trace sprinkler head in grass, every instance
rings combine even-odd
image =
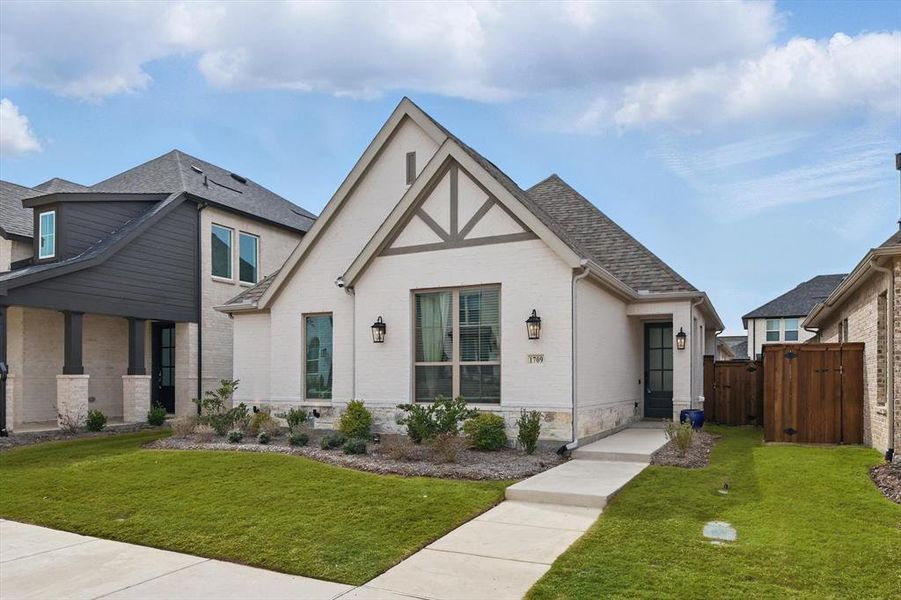
[[[718,493],[723,495],[727,495],[729,492],[730,487],[728,482],[724,482],[723,486],[719,491],[718,489]]]

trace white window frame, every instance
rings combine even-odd
[[[260,281],[260,239],[258,235],[243,231],[239,231],[238,234],[237,259],[238,270],[238,277],[239,283],[250,285],[254,285]],[[254,267],[255,269],[255,281],[248,281],[241,278],[241,239],[245,237],[253,239],[255,244],[255,255],[256,263]]]
[[[786,342],[796,342],[800,341],[800,318],[788,318],[783,320],[783,337]],[[795,327],[790,329],[788,327],[789,321],[794,321]],[[794,332],[795,334],[794,339],[789,339],[789,332]]]
[[[55,209],[39,213],[38,218],[39,231],[38,244],[38,259],[40,260],[53,258],[56,256],[57,224],[57,217]],[[53,243],[52,250],[49,254],[45,254],[43,244],[45,234],[44,227],[44,217],[47,215],[52,215],[53,226],[50,235]]]
[[[210,230],[211,249],[210,258],[210,273],[212,278],[220,281],[233,282],[234,278],[234,254],[235,250],[234,241],[234,229],[217,223],[212,223]],[[213,270],[212,241],[215,227],[228,232],[229,236],[228,269],[228,276],[216,275]]]
[[[781,340],[781,319],[765,319],[765,334],[764,338],[767,343],[777,342]],[[774,340],[769,339],[769,332],[776,332],[776,339]],[[770,323],[775,323],[775,329],[770,329]]]
[[[452,377],[452,398],[460,397],[461,385],[461,366],[498,366],[502,373],[503,339],[503,315],[501,287],[500,283],[490,283],[477,285],[453,287],[415,289],[411,291],[411,377],[410,398],[413,403],[420,402],[424,404],[433,400],[418,400],[416,396],[416,366],[450,366]],[[498,315],[498,356],[496,361],[462,361],[460,357],[460,322],[459,313],[461,292],[485,289],[497,289],[499,294]],[[452,353],[451,360],[446,362],[416,362],[416,295],[421,294],[447,292],[451,293],[452,331]],[[502,375],[499,384],[499,397],[498,402],[467,402],[467,404],[495,407],[500,406],[503,398]]]

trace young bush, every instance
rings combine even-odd
[[[216,432],[210,425],[203,423],[195,425],[193,432],[194,435],[197,440],[202,443],[208,443],[212,441]]]
[[[261,410],[260,412],[254,413],[249,422],[249,432],[255,436],[262,432],[264,432],[270,435],[270,437],[277,434],[280,428],[278,422],[272,417],[270,413]]]
[[[690,420],[687,420],[680,424],[669,422],[665,425],[665,433],[667,438],[675,443],[680,455],[684,457],[692,443],[694,432]]]
[[[429,405],[415,404],[407,404],[397,406],[407,414],[398,420],[398,424],[405,425],[409,439],[415,444],[420,444],[434,435],[435,426],[432,417],[432,407]]]
[[[507,444],[507,438],[505,430],[505,423],[503,417],[493,413],[481,413],[465,422],[464,427],[464,431],[474,447],[480,450],[493,451],[498,450]]]
[[[94,409],[89,409],[86,418],[86,427],[88,431],[98,432],[103,430],[107,423],[107,418],[100,410]]]
[[[195,399],[193,400],[198,406],[202,415],[211,415],[225,412],[231,403],[232,398],[239,385],[239,380],[228,380],[224,379],[220,381],[220,387],[213,391],[207,391],[202,399]]]
[[[243,431],[239,430],[230,430],[227,435],[227,441],[232,444],[236,444],[240,443],[243,439],[244,435]]]
[[[440,463],[456,463],[460,455],[466,448],[468,444],[467,440],[461,436],[447,433],[439,433],[432,437],[428,442],[429,447],[434,461]]]
[[[335,449],[341,447],[345,443],[346,439],[342,434],[338,433],[333,433],[335,434],[325,436],[321,439],[320,444],[320,448],[324,450],[331,449]]]
[[[541,422],[541,413],[538,411],[528,411],[522,409],[521,414],[516,423],[518,430],[518,434],[517,438],[520,445],[526,454],[530,455],[534,453],[537,447],[537,442],[540,434]]]
[[[367,444],[365,439],[349,439],[342,445],[342,451],[346,454],[357,455],[367,454]]]
[[[271,436],[268,432],[264,430],[259,433],[257,437],[257,443],[263,445],[268,445],[271,440]]]
[[[339,431],[349,438],[364,439],[370,439],[373,419],[371,412],[365,408],[364,403],[359,400],[352,400],[347,406],[340,418],[339,425]]]
[[[172,421],[171,426],[173,434],[173,437],[180,438],[185,438],[194,433],[195,428],[198,424],[198,421],[196,417],[181,417]]]
[[[309,441],[309,435],[305,433],[293,433],[289,435],[288,441],[291,446],[306,446]]]
[[[307,411],[299,408],[291,408],[286,412],[284,417],[286,420],[289,431],[294,432],[300,431],[303,426],[307,424],[309,417]]]
[[[165,407],[159,404],[153,404],[147,415],[147,422],[153,426],[160,426],[164,424],[167,414]]]
[[[409,437],[401,436],[384,437],[378,447],[378,452],[396,461],[412,461],[420,458],[421,452],[418,446],[412,442]]]
[[[458,435],[463,422],[477,415],[478,411],[467,408],[465,401],[461,396],[451,400],[439,395],[431,405],[423,405],[418,403],[398,405],[398,408],[404,411],[406,415],[398,420],[399,424],[406,426],[408,435],[413,442],[418,444],[438,434],[445,434]]]

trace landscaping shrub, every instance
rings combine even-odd
[[[147,415],[147,422],[153,426],[160,426],[164,424],[167,414],[165,407],[159,404],[153,404]]]
[[[89,409],[87,413],[85,425],[88,431],[98,432],[103,430],[107,423],[107,418],[100,410],[94,409]]]
[[[216,432],[210,425],[203,423],[199,423],[194,428],[193,432],[198,441],[202,443],[208,443],[212,441]]]
[[[417,444],[438,434],[448,434],[457,435],[463,422],[477,415],[478,411],[468,408],[464,399],[460,397],[451,400],[439,395],[434,402],[429,405],[417,403],[398,405],[398,408],[404,411],[406,415],[398,420],[399,424],[406,426],[408,435],[413,442]]]
[[[264,431],[260,431],[257,437],[257,443],[263,445],[268,445],[271,440],[271,436],[267,431],[263,430]]]
[[[484,412],[479,414],[465,422],[464,427],[464,431],[474,447],[480,450],[494,451],[504,447],[507,443],[507,438],[505,430],[505,423],[503,417],[493,413]]]
[[[338,433],[324,436],[320,442],[320,448],[324,450],[331,449],[335,449],[341,447],[345,443],[346,439],[342,434]]]
[[[230,380],[222,379],[217,389],[212,391],[207,391],[202,399],[195,399],[193,400],[198,406],[202,415],[210,415],[222,413],[226,411],[226,407],[230,405],[232,397],[239,386],[239,380]]]
[[[440,463],[453,463],[457,462],[460,453],[464,451],[468,444],[466,439],[458,435],[447,433],[440,433],[433,436],[428,442],[434,461]]]
[[[199,424],[197,417],[182,417],[173,420],[171,423],[172,433],[173,431],[173,437],[180,438],[185,438],[194,433],[195,428]]]
[[[284,417],[286,420],[289,431],[293,432],[297,432],[308,422],[309,418],[308,412],[300,408],[291,408],[286,412]]]
[[[417,460],[420,456],[419,448],[413,443],[409,437],[403,436],[393,436],[389,437],[383,437],[378,447],[378,452],[396,461],[410,461]]]
[[[527,411],[521,408],[521,414],[516,423],[518,430],[517,438],[520,445],[526,454],[530,455],[534,453],[536,449],[541,427],[541,413],[538,411]]]
[[[261,410],[261,411],[254,413],[250,419],[248,428],[250,433],[255,436],[262,432],[269,434],[271,436],[276,435],[279,431],[280,427],[277,421],[273,418],[269,412]]]
[[[291,446],[306,446],[309,441],[309,435],[305,433],[291,433],[289,436],[288,441]]]
[[[367,454],[367,443],[365,439],[355,438],[357,439],[349,439],[343,444],[342,449],[345,454],[358,455]]]
[[[227,441],[232,444],[240,443],[243,439],[244,435],[243,431],[235,429],[228,432],[227,437]]]
[[[675,443],[680,455],[684,457],[691,444],[692,444],[694,433],[690,420],[687,420],[680,424],[669,422],[665,425],[665,433],[667,438]]]
[[[340,418],[339,425],[339,431],[349,438],[366,439],[370,439],[373,419],[371,412],[365,408],[364,403],[359,400],[352,400],[345,409]]]

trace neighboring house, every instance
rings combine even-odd
[[[262,274],[282,265],[316,217],[248,179],[176,150],[89,187],[55,179],[30,189],[3,181],[0,220],[3,247],[0,280],[0,362],[9,366],[3,422],[12,431],[53,427],[59,417],[83,417],[88,408],[98,408],[114,421],[144,421],[152,399],[176,414],[189,414],[196,409],[192,399],[215,387],[219,379],[232,377],[231,319],[211,308],[259,282]]]
[[[717,347],[716,361],[748,359],[748,354],[747,346],[748,342],[747,336],[717,336]]]
[[[816,305],[804,321],[803,326],[818,329],[821,342],[864,342],[864,435],[865,443],[883,451],[901,449],[901,402],[896,400],[901,392],[901,231],[893,235],[880,246],[869,251],[853,270],[827,298]]]
[[[234,375],[242,381],[235,400],[278,407],[301,406],[317,410],[325,423],[334,419],[350,399],[363,399],[383,429],[397,428],[398,404],[461,395],[474,407],[503,414],[513,434],[522,408],[543,412],[542,439],[556,443],[590,439],[643,417],[674,418],[680,409],[702,405],[702,355],[714,352],[715,331],[723,327],[709,299],[554,174],[525,191],[492,164],[404,98],[388,119],[292,255],[276,274],[219,309],[234,315],[235,355]]]
[[[742,320],[747,333],[747,355],[741,358],[762,358],[762,346],[766,343],[791,343],[804,342],[813,338],[816,334],[803,328],[800,324],[817,303],[823,301],[845,278],[846,274],[817,275],[743,316]]]

